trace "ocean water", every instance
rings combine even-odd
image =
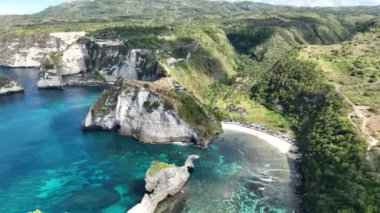
[[[80,125],[93,101],[99,96],[102,88],[68,88],[62,91],[58,90],[39,91],[35,86],[37,69],[10,69],[0,68],[0,75],[9,76],[20,81],[25,88],[25,94],[0,97],[0,212],[14,213],[23,213],[38,209],[44,212],[58,213],[63,212],[84,213],[91,212],[118,213],[124,212],[140,201],[144,192],[144,178],[151,161],[157,160],[182,165],[189,154],[197,154],[202,157],[195,163],[195,168],[188,182],[181,193],[164,201],[158,208],[157,212],[220,213],[237,212],[293,212],[297,207],[296,197],[291,182],[288,159],[273,147],[253,136],[230,131],[224,133],[207,149],[200,149],[192,146],[143,144],[129,137],[122,137],[113,132],[81,132]]]

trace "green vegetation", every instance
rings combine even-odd
[[[160,1],[146,0],[96,0],[92,1],[75,1],[49,8],[41,13],[29,16],[11,16],[0,19],[0,40],[5,41],[14,37],[23,38],[55,31],[87,31],[89,38],[127,39],[127,48],[149,48],[160,62],[158,66],[174,81],[187,89],[188,93],[170,92],[164,81],[143,86],[157,93],[163,101],[164,110],[178,109],[179,115],[199,131],[200,136],[211,138],[220,128],[218,120],[229,119],[258,123],[297,137],[303,154],[300,166],[305,179],[302,194],[306,212],[380,212],[379,148],[371,150],[372,163],[366,162],[364,141],[360,138],[357,129],[346,119],[349,109],[339,90],[356,104],[363,104],[371,107],[368,111],[376,115],[380,106],[379,97],[379,25],[380,7],[330,8],[298,8],[277,6],[248,2],[221,2],[201,0],[164,0]],[[120,89],[139,89],[141,85],[134,87],[119,80],[115,86],[103,92],[93,107],[94,113],[107,113],[107,106],[114,106]],[[153,110],[158,104],[145,102],[144,107],[148,112]],[[165,62],[170,57],[183,59],[174,65]],[[244,109],[248,113],[230,112],[229,107]],[[157,164],[157,172],[169,164]],[[58,59],[53,57],[49,63],[57,64]]]
[[[152,103],[148,101],[145,101],[143,104],[144,109],[149,113],[153,113],[152,112],[160,107],[160,103],[155,101],[155,102]]]
[[[109,111],[113,109],[116,107],[117,103],[117,98],[121,89],[123,85],[123,81],[117,81],[114,87],[111,87],[103,91],[99,97],[95,102],[93,105],[92,110],[93,114],[96,115],[102,116],[107,114],[111,112]]]
[[[157,161],[153,161],[155,162],[152,162],[150,169],[148,171],[148,176],[152,177],[153,176],[158,172],[162,170],[170,168],[174,168],[176,167],[175,164],[168,164],[163,162]]]
[[[6,86],[11,82],[9,78],[3,77],[0,76],[0,88]]]
[[[98,72],[89,72],[91,73],[87,73],[86,76],[87,79],[93,79],[97,81],[106,82],[106,81],[102,75]]]
[[[303,155],[301,161],[301,168],[304,175],[304,181],[303,196],[305,209],[309,212],[376,212],[380,210],[377,202],[380,198],[380,180],[369,176],[363,164],[365,148],[365,141],[358,137],[358,132],[347,119],[347,106],[343,99],[335,92],[334,88],[326,84],[321,72],[317,69],[315,64],[297,59],[297,52],[293,52],[287,57],[281,60],[266,74],[264,78],[253,87],[252,92],[253,97],[269,107],[278,111],[292,118],[293,127],[296,133]]]
[[[369,106],[375,109],[380,109],[380,99],[377,98],[380,91],[380,57],[380,36],[379,38],[380,28],[371,28],[369,31],[355,35],[352,39],[339,44],[324,46],[312,46],[302,49],[300,56],[300,58],[317,63],[319,67],[324,73],[328,80],[342,88],[342,92],[352,101],[359,104]]]
[[[369,154],[372,160],[373,160],[373,164],[371,165],[370,166],[370,172],[374,172],[373,173],[376,177],[379,172],[380,174],[380,146],[379,146],[372,148]]]
[[[171,110],[175,109],[174,108],[174,105],[167,99],[165,99],[164,102],[164,109],[168,111]]]
[[[43,59],[42,64],[43,69],[48,70],[54,69],[58,69],[62,67],[62,54],[60,53],[51,53]]]

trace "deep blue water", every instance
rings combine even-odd
[[[131,138],[119,136],[112,132],[82,132],[80,126],[90,106],[99,95],[102,89],[90,88],[68,88],[64,90],[37,90],[35,83],[37,71],[33,69],[10,69],[0,68],[0,75],[12,77],[22,83],[26,93],[0,97],[0,212],[14,213],[22,213],[38,209],[44,212],[97,212],[118,213],[124,212],[140,200],[144,192],[144,175],[152,160],[158,160],[182,165],[188,154],[199,154],[201,159],[194,163],[196,167],[182,193],[166,201],[160,206],[161,210],[170,206],[172,212],[248,212],[292,212],[296,207],[295,197],[290,182],[287,158],[264,142],[252,136],[234,132],[224,132],[209,149],[203,150],[192,146],[160,145],[143,144]],[[270,176],[274,177],[275,182],[269,184],[261,179]],[[258,187],[266,187],[264,193],[259,193]]]

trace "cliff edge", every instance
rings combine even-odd
[[[200,105],[192,95],[175,91],[168,83],[166,77],[158,81],[152,82],[131,81],[120,79],[110,88],[104,91],[91,108],[85,120],[82,125],[84,129],[94,129],[117,130],[119,134],[124,135],[132,136],[141,141],[152,143],[189,142],[193,142],[198,145],[205,147],[213,137],[221,131],[221,127],[218,121]]]

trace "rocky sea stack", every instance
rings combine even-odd
[[[215,118],[213,114],[204,109],[191,94],[176,91],[171,85],[168,78],[162,78],[161,80],[150,82],[119,80],[110,88],[104,91],[91,108],[83,124],[83,129],[93,129],[116,130],[122,135],[132,136],[141,141],[152,143],[167,143],[179,141],[184,142],[193,142],[200,146],[207,146],[210,140],[221,131],[221,125]]]
[[[16,93],[20,93],[24,92],[24,90],[22,86],[17,82],[8,78],[4,77],[0,77],[0,95],[6,95]]]
[[[199,159],[199,155],[190,155],[183,166],[177,167],[173,164],[168,164],[161,162],[152,162],[151,165],[146,174],[145,180],[146,182],[145,189],[151,194],[145,194],[141,202],[128,211],[128,213],[153,213],[159,203],[169,196],[173,196],[179,192],[183,187],[186,183],[190,176],[189,170],[193,169],[194,167],[193,161]]]

